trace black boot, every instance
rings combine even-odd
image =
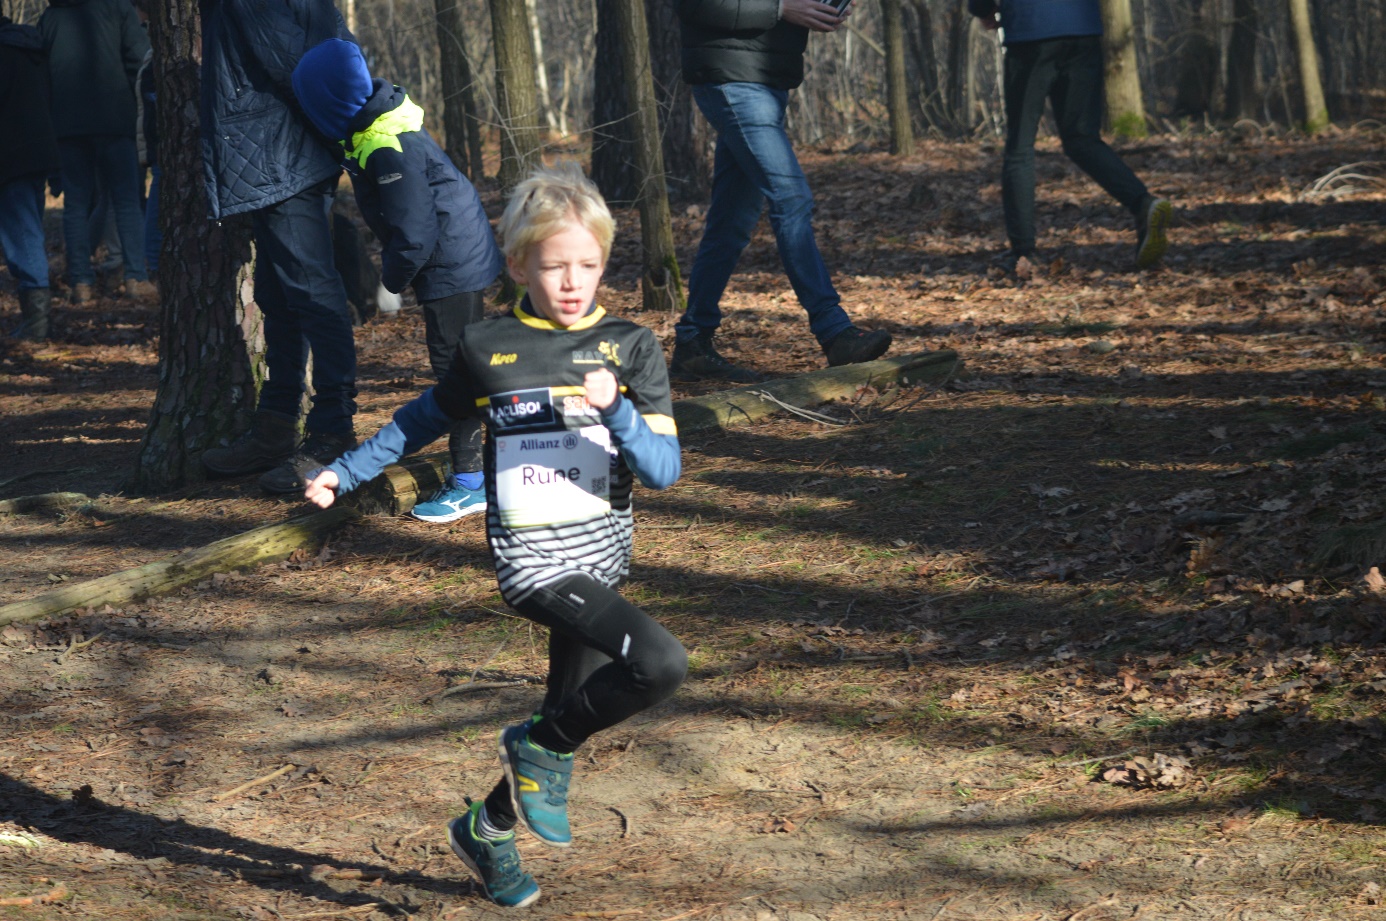
[[[254,415],[250,429],[224,447],[210,449],[201,456],[202,464],[207,471],[217,476],[237,476],[269,470],[291,456],[297,444],[297,419],[272,412],[258,412]]]
[[[265,492],[273,494],[287,494],[300,493],[306,488],[306,475],[337,460],[341,455],[357,444],[353,435],[335,435],[309,432],[301,446],[287,459],[260,477],[259,484]]]
[[[892,341],[892,337],[887,331],[879,329],[868,331],[852,326],[835,336],[823,349],[830,367],[865,362],[877,359],[887,351]]]
[[[15,333],[16,337],[22,339],[43,340],[48,338],[51,297],[50,288],[36,288],[20,289],[18,293],[21,313],[21,323]]]
[[[712,334],[700,334],[694,338],[686,341],[676,341],[670,364],[670,374],[673,379],[685,381],[710,380],[719,380],[735,383],[754,383],[766,380],[765,376],[734,364],[721,355],[715,348]]]

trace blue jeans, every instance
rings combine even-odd
[[[49,270],[42,219],[45,203],[45,177],[39,173],[13,179],[0,185],[0,249],[4,253],[10,273],[20,289],[49,288]]]
[[[252,213],[252,229],[256,248],[255,299],[263,315],[268,379],[262,387],[258,409],[297,419],[302,401],[309,351],[313,360],[313,398],[305,426],[310,433],[349,436],[354,432],[356,353],[350,314],[342,280],[334,266],[329,214],[338,177],[333,177],[288,199]]]
[[[678,342],[713,333],[721,324],[720,300],[742,252],[747,247],[766,201],[781,261],[798,299],[807,312],[812,333],[823,346],[852,325],[841,304],[815,240],[812,224],[813,197],[784,128],[788,92],[757,83],[694,84],[693,99],[717,133],[712,194],[703,237],[689,277],[687,310],[674,329]]]
[[[144,232],[145,254],[147,270],[150,275],[157,274],[163,235],[159,219],[159,199],[161,183],[161,170],[157,164],[150,167],[151,179],[148,196],[145,206],[144,223]]]
[[[90,262],[93,245],[88,222],[93,208],[98,177],[109,195],[123,254],[126,279],[147,280],[143,241],[143,219],[139,198],[139,170],[135,140],[110,134],[60,139],[58,143],[61,163],[64,204],[63,222],[69,281],[73,284],[92,284],[95,277]]]

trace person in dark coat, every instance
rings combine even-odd
[[[1103,28],[1098,0],[969,0],[968,9],[988,29],[1004,29],[1003,93],[1006,116],[1006,134],[1002,172],[1003,207],[1010,250],[1001,261],[1012,272],[1021,258],[1033,259],[1036,249],[1034,144],[1047,97],[1051,104],[1065,155],[1133,214],[1137,233],[1135,264],[1139,270],[1154,266],[1167,250],[1167,228],[1172,218],[1171,202],[1151,195],[1145,185],[1099,135],[1103,116]]]
[[[49,83],[41,35],[35,27],[17,24],[0,15],[0,122],[19,142],[0,145],[0,245],[18,289],[22,322],[16,334],[22,338],[45,339],[48,334],[50,296],[49,269],[43,225],[46,177],[58,169],[59,154],[49,108]]]
[[[282,495],[303,491],[303,473],[324,466],[355,444],[356,351],[346,291],[333,262],[330,209],[341,170],[341,151],[315,131],[294,100],[291,76],[304,52],[328,38],[352,38],[331,0],[202,0],[201,128],[204,175],[213,220],[249,212],[256,246],[255,299],[263,314],[268,373],[250,429],[226,446],[205,451],[201,462],[214,475],[231,476],[264,471],[259,481],[265,491]],[[297,433],[309,351],[313,358],[312,401],[301,442]]]
[[[52,116],[60,150],[64,204],[63,220],[68,278],[76,302],[91,298],[95,276],[90,261],[93,245],[89,223],[99,180],[110,199],[123,255],[125,293],[143,297],[155,294],[145,266],[139,168],[135,136],[136,118],[135,76],[149,48],[148,37],[130,0],[52,0],[39,20],[52,83]]]
[[[682,29],[682,73],[700,110],[717,132],[712,193],[702,240],[689,276],[687,309],[676,325],[670,372],[677,379],[718,379],[741,383],[759,380],[761,375],[728,362],[714,347],[713,337],[721,323],[720,300],[766,204],[781,261],[830,366],[878,359],[888,348],[892,338],[886,330],[859,330],[845,312],[818,247],[812,225],[813,197],[784,127],[790,91],[803,81],[803,57],[810,31],[832,32],[841,27],[846,14],[819,0],[678,0],[676,6]]]
[[[382,244],[382,284],[393,294],[412,284],[422,309],[431,367],[439,382],[446,374],[465,327],[484,318],[484,290],[503,268],[503,260],[476,190],[423,127],[424,111],[399,87],[372,77],[357,44],[332,38],[308,51],[293,72],[293,86],[303,110],[322,134],[341,143],[361,214]],[[486,509],[480,419],[469,418],[456,423],[449,432],[453,477],[436,495],[414,507],[411,514],[422,521],[449,522]]]

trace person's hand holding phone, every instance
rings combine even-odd
[[[850,13],[851,0],[846,3],[840,8],[832,3],[819,0],[781,0],[781,18],[794,24],[818,32],[833,32],[839,29],[846,15]]]

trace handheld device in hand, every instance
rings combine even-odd
[[[833,7],[837,15],[841,16],[851,4],[854,0],[822,0]]]

